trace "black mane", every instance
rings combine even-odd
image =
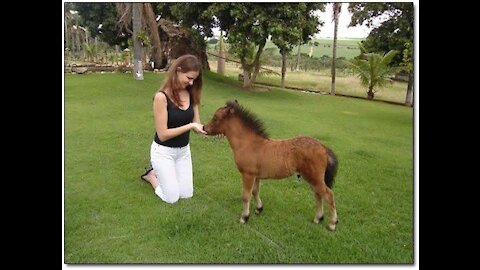
[[[239,104],[235,101],[230,101],[226,103],[227,107],[233,108],[234,110],[234,115],[238,116],[246,126],[262,137],[267,139],[270,137],[269,136],[265,129],[264,124],[257,116]]]

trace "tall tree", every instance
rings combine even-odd
[[[409,80],[407,88],[406,100],[406,104],[413,105],[413,88],[414,76],[413,72],[414,58],[414,53],[413,48],[407,49],[408,44],[414,45],[414,8],[412,2],[374,2],[372,3],[350,3],[349,10],[352,14],[350,26],[353,26],[365,24],[373,29],[363,44],[368,51],[373,52],[386,52],[390,50],[395,50],[403,53],[397,54],[392,61],[392,65],[400,65],[405,62],[405,59],[410,59],[406,62],[411,62],[412,68],[408,70],[409,76]],[[384,20],[378,25],[379,19]]]
[[[160,68],[164,66],[164,61],[165,59],[162,52],[162,47],[155,16],[152,5],[149,3],[143,3],[137,7],[139,15],[138,22],[141,26],[141,28],[137,30],[137,36],[132,36],[133,41],[141,35],[142,37],[142,41],[138,40],[146,47],[150,47],[154,64],[154,68]],[[136,6],[131,3],[117,3],[117,8],[119,19],[118,19],[121,29],[124,30],[131,35],[133,34],[132,27],[133,17],[132,7]],[[146,33],[148,36],[148,42],[144,36]]]
[[[162,44],[160,38],[158,28],[156,21],[156,17],[151,3],[143,3],[143,12],[145,19],[148,31],[147,31],[152,45],[151,50],[152,59],[154,64],[154,68],[159,69],[164,66],[165,66],[164,61]]]
[[[133,40],[134,54],[134,58],[133,60],[134,64],[133,75],[136,80],[144,80],[143,73],[143,63],[142,59],[143,53],[143,48],[141,42],[139,38],[140,33],[143,29],[142,24],[142,16],[143,10],[142,3],[132,3],[132,18],[132,22],[133,34],[132,38]]]
[[[332,6],[333,11],[332,12],[333,14],[332,18],[334,22],[334,30],[333,51],[332,60],[331,73],[331,94],[335,96],[335,90],[336,70],[336,59],[337,41],[338,23],[341,10],[342,4],[338,2],[334,2]]]

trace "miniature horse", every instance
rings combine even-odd
[[[337,167],[337,159],[333,151],[320,143],[314,138],[302,136],[284,140],[270,140],[261,121],[253,114],[237,103],[230,101],[216,111],[210,122],[203,127],[208,135],[217,135],[221,134],[226,136],[233,151],[235,161],[238,169],[242,175],[243,181],[243,211],[240,219],[240,223],[247,223],[250,214],[249,205],[252,192],[256,202],[256,215],[263,211],[263,204],[259,196],[260,180],[268,178],[279,179],[288,177],[296,173],[302,176],[311,185],[316,201],[316,211],[314,222],[318,223],[323,220],[323,198],[328,202],[330,217],[328,229],[334,231],[338,222],[332,187]]]

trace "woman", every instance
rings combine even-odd
[[[183,55],[175,60],[170,67],[166,78],[162,86],[155,94],[153,100],[153,108],[156,133],[150,149],[151,161],[151,167],[140,177],[151,184],[157,196],[167,203],[175,203],[181,198],[189,198],[193,196],[193,184],[192,163],[189,142],[190,129],[197,133],[205,134],[200,120],[199,109],[202,84],[202,72],[200,63],[194,55]]]

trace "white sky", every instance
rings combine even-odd
[[[350,24],[352,14],[348,12],[349,3],[342,3],[341,13],[340,13],[338,29],[337,34],[337,38],[366,38],[371,30],[365,26],[350,27],[346,27]],[[325,12],[318,12],[320,20],[324,22],[324,25],[320,28],[320,32],[315,35],[315,37],[320,38],[333,38],[334,33],[334,23],[332,20],[332,4],[330,3],[326,5]]]

